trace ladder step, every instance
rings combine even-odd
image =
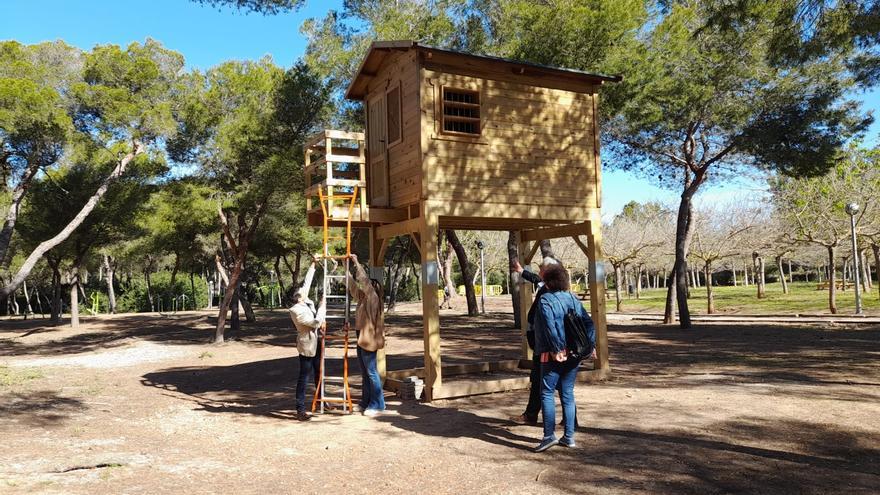
[[[340,376],[325,376],[323,377],[324,381],[344,381],[344,377]]]

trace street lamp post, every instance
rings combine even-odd
[[[854,202],[846,205],[845,210],[850,216],[851,220],[851,232],[853,255],[853,266],[855,289],[855,315],[861,315],[862,313],[859,266],[859,257],[857,245],[857,240],[855,227],[856,227],[855,215],[859,212],[860,206]]]
[[[476,244],[480,252],[481,287],[481,313],[485,314],[485,308],[486,286],[485,274],[484,263],[484,248],[485,246],[482,240],[477,240]]]

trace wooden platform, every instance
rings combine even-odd
[[[530,383],[529,372],[532,362],[515,359],[511,360],[494,361],[443,366],[442,371],[444,381],[441,387],[433,392],[433,400],[455,398],[516,390],[527,389]],[[387,371],[384,390],[396,392],[406,377],[415,376],[424,379],[426,375],[424,367],[399,370]],[[610,369],[588,369],[589,363],[583,363],[578,373],[577,381],[589,383],[605,379],[610,375]]]

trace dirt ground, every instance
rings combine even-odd
[[[880,327],[869,325],[701,324],[689,332],[645,322],[611,321],[612,379],[600,384],[578,384],[576,391],[580,423],[575,450],[558,447],[540,455],[530,452],[541,436],[541,428],[514,425],[506,418],[521,412],[528,392],[522,391],[422,404],[389,398],[389,413],[376,418],[327,414],[305,424],[292,419],[297,368],[293,333],[286,312],[265,312],[233,342],[218,346],[207,345],[215,315],[205,311],[172,316],[128,315],[87,319],[78,331],[31,321],[0,321],[0,493],[237,493],[738,493],[880,493]],[[518,338],[512,327],[508,298],[490,298],[491,314],[471,320],[448,310],[442,317],[443,363],[510,358],[517,356]],[[407,305],[389,319],[389,369],[420,365],[422,357],[419,305]],[[338,349],[328,358],[334,368],[342,364]],[[359,396],[359,376],[354,376],[355,392]]]

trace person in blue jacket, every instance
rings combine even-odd
[[[535,351],[540,357],[542,387],[541,391],[543,426],[543,439],[534,451],[542,452],[557,444],[572,448],[575,447],[574,434],[575,428],[576,408],[574,396],[574,385],[580,359],[572,356],[566,347],[565,316],[569,311],[574,311],[586,325],[591,343],[595,345],[595,332],[593,322],[581,303],[570,291],[570,282],[568,272],[558,264],[544,268],[543,279],[547,291],[541,298],[536,317],[535,334]],[[555,434],[555,407],[554,392],[558,390],[562,405],[564,421],[564,436],[558,440]]]

